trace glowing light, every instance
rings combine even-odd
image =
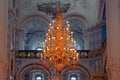
[[[37,48],[37,50],[42,50],[42,48]]]
[[[71,80],[77,80],[76,77],[71,77]]]
[[[42,78],[41,77],[37,77],[36,80],[42,80]]]

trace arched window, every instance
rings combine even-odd
[[[76,77],[71,77],[71,79],[69,80],[77,80]]]
[[[42,50],[42,48],[37,48],[37,50]]]
[[[42,78],[40,77],[36,77],[36,80],[42,80]]]

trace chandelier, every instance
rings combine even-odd
[[[65,22],[62,17],[62,15],[60,5],[58,5],[57,8],[57,13],[54,20],[52,20],[52,24],[49,24],[50,28],[48,29],[48,33],[46,34],[46,38],[44,42],[43,43],[43,53],[41,57],[42,60],[46,66],[54,66],[55,70],[58,72],[59,72],[64,68],[67,66],[69,66],[77,63],[78,61],[78,54],[76,48],[76,42],[73,37],[73,32],[70,31],[70,25],[68,21]]]

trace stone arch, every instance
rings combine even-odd
[[[80,77],[81,74],[81,79],[80,78],[78,80],[80,79],[81,80],[83,80],[87,78],[85,77],[90,77],[91,75],[88,69],[81,65],[72,65],[72,66],[64,68],[61,73],[60,75],[64,77],[68,77],[66,78],[70,79],[70,76],[68,75],[72,74],[76,74],[76,75],[80,74],[79,77]]]
[[[71,26],[71,31],[73,31],[74,35],[74,39],[78,42],[78,46],[79,45],[81,50],[89,49],[89,45],[91,45],[87,43],[90,43],[89,39],[89,35],[87,34],[90,34],[85,32],[88,27],[88,21],[82,16],[78,14],[71,14],[64,17],[65,22],[66,21],[69,21]]]
[[[49,69],[43,65],[39,64],[29,64],[24,66],[18,71],[17,75],[22,75],[23,73],[28,71],[32,69],[41,69],[45,71],[48,75],[51,75],[51,73]]]
[[[77,19],[81,21],[81,22],[84,26],[84,30],[87,29],[89,23],[88,22],[85,18],[85,17],[79,14],[68,14],[70,15],[66,15],[64,18],[64,20],[75,19]]]
[[[51,75],[52,74],[50,70],[48,68],[41,64],[36,64],[38,63],[34,64],[29,64],[24,66],[17,72],[16,77],[19,76],[17,77],[21,76],[25,78],[25,76],[27,73],[34,72],[39,72],[43,73],[46,77]]]
[[[40,19],[46,22],[47,23],[49,23],[50,22],[48,18],[46,16],[42,15],[36,15],[38,14],[34,15],[31,15],[26,17],[19,22],[18,27],[22,27],[23,29],[24,24],[28,22],[26,21],[28,21],[34,18]]]
[[[18,25],[18,27],[22,30],[24,30],[24,35],[23,33],[24,39],[23,39],[19,42],[22,43],[24,42],[25,45],[22,45],[25,47],[23,48],[27,50],[32,49],[30,50],[34,49],[32,47],[35,45],[31,45],[35,43],[31,43],[31,39],[32,40],[36,40],[39,41],[39,39],[42,43],[43,41],[45,37],[44,37],[46,32],[48,28],[49,22],[50,22],[48,18],[46,16],[42,15],[30,15],[32,16],[28,16],[21,21],[20,22]],[[34,41],[32,41],[32,42],[36,42]],[[30,43],[27,43],[28,42]]]

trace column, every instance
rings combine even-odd
[[[107,15],[106,13],[107,17],[106,20],[107,18],[107,67],[106,67],[108,75],[108,80],[120,80],[120,1],[118,0],[106,0],[106,5]]]
[[[8,23],[7,25],[8,19],[8,0],[0,0],[0,80],[6,80],[7,70],[8,66],[7,59],[7,29]]]

